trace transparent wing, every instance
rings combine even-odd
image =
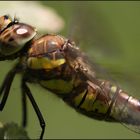
[[[97,81],[96,76],[96,74],[95,69],[96,69],[89,60],[89,59],[85,53],[81,51],[78,47],[75,46],[75,44],[69,43],[68,43],[66,47],[66,49],[64,49],[65,55],[67,62],[72,66],[70,67],[74,67],[72,68],[76,70],[74,71],[77,71],[81,73],[82,73],[83,76],[92,81]]]
[[[133,96],[129,96],[124,92],[122,92],[119,97],[119,100],[116,101],[114,105],[114,107],[112,111],[112,113],[114,117],[115,118],[119,121],[126,127],[131,130],[135,132],[140,133],[140,101],[138,99],[131,97]]]
[[[110,25],[106,21],[96,10],[91,10],[89,5],[87,9],[79,6],[74,9],[74,15],[71,19],[71,21],[69,31],[69,38],[75,41],[82,49],[86,51],[89,56],[94,55],[98,60],[98,56],[97,54],[96,56],[96,51],[98,55],[100,51],[102,56],[106,56],[111,58],[117,54],[118,58],[122,51],[123,52],[118,46],[119,46],[119,42],[116,36],[116,40],[112,36],[113,32],[109,29]],[[72,67],[76,69],[76,65],[78,65],[79,71],[88,79],[89,79],[95,83],[100,86],[100,81],[99,83],[98,78],[103,78],[103,79],[112,81],[118,86],[119,84],[111,78],[110,73],[108,75],[108,72],[98,65],[94,60],[95,59],[89,60],[89,59],[85,53],[80,51],[79,49],[75,47],[70,45],[67,51],[66,52],[67,59]],[[139,133],[140,131],[140,106],[138,110],[137,110],[128,104],[122,104],[120,100],[117,112],[116,119],[129,129],[135,132]],[[130,81],[131,81],[131,77],[128,81],[128,76],[124,76],[125,74],[123,76],[123,82]],[[122,76],[122,74],[118,74],[117,72],[118,76]],[[106,94],[103,91],[102,89],[102,94]],[[135,104],[139,105],[139,101]],[[86,15],[92,15],[92,17],[88,16]],[[130,114],[127,116],[126,118],[126,114]],[[84,48],[88,48],[88,50],[86,49]],[[111,47],[114,46],[116,47]]]
[[[76,47],[74,43],[70,42],[68,42],[64,48],[64,53],[67,63],[69,63],[70,66],[79,74],[80,74],[81,78],[84,80],[90,81],[96,85],[97,85],[99,90],[100,90],[100,94],[101,94],[105,97],[106,97],[104,101],[108,106],[109,108],[109,103],[108,101],[109,99],[107,95],[104,90],[103,90],[101,86],[102,82],[97,79],[96,74],[96,67],[94,65],[89,59],[85,53],[81,51],[78,47]]]
[[[113,30],[110,24],[98,10],[95,5],[86,2],[81,3],[84,5],[79,4],[80,2],[75,3],[74,1],[74,4],[73,9],[72,8],[73,13],[69,20],[68,33],[67,38],[74,41],[76,45],[80,47],[80,51],[81,50],[87,54],[90,58],[90,64],[88,65],[92,65],[92,69],[93,67],[95,72],[96,70],[96,76],[107,80],[111,80],[115,82],[112,77],[114,77],[109,73],[113,72],[109,69],[108,64],[109,66],[110,61],[107,60],[112,60],[115,58],[116,60],[115,56],[119,57],[119,54],[121,54],[121,48],[119,44],[118,38],[113,31]],[[103,63],[106,69],[106,70],[102,67],[101,66]],[[85,60],[86,62],[87,58],[87,56]],[[98,64],[100,63],[101,65]]]
[[[112,116],[122,124],[129,129],[137,133],[140,133],[140,101],[126,94],[128,93],[124,92],[123,92],[119,94],[119,89],[115,95],[115,94],[113,95],[117,98],[113,100],[114,96],[112,99],[112,101],[114,105],[114,107],[112,107],[113,111],[111,109],[111,112],[115,111],[114,112]],[[79,50],[79,48],[78,48],[73,45],[69,44],[66,49],[65,52],[66,57],[67,61],[77,72],[81,73],[81,77],[82,76],[88,80],[89,80],[95,84],[100,88],[101,92],[104,96],[106,96],[106,101],[105,101],[109,108],[111,104],[108,101],[108,99],[107,95],[110,93],[104,93],[106,92],[101,86],[102,83],[101,82],[96,75],[97,69],[95,66],[89,59],[85,53]],[[116,96],[118,93],[120,97],[119,98]],[[117,86],[118,90],[119,86]]]

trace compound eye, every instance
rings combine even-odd
[[[6,56],[15,54],[16,53],[22,49],[25,45],[28,42],[33,39],[36,34],[36,32],[35,28],[29,25],[22,23],[17,23],[19,24],[14,24],[10,26],[3,31],[1,32],[0,37],[0,54],[2,54]]]
[[[4,18],[5,20],[10,18],[9,17],[8,15],[4,15]]]
[[[8,24],[12,22],[11,18],[7,15],[3,15],[5,16],[1,16],[0,19],[0,32],[5,29],[8,25]]]

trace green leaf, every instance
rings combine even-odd
[[[1,122],[0,135],[0,139],[29,139],[29,138],[26,131],[25,131],[23,127],[19,126],[15,123],[13,122],[9,122],[11,123],[5,123],[4,126]]]

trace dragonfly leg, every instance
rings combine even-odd
[[[26,83],[26,82],[23,78],[22,83],[22,90],[28,97],[36,113],[40,123],[40,125],[42,129],[41,136],[40,134],[40,139],[43,139],[43,137],[45,129],[45,122],[41,112],[37,104],[36,103],[36,102],[33,96],[32,95],[32,94]]]
[[[0,111],[2,111],[4,107],[8,97],[11,85],[16,73],[17,73],[17,67],[14,67],[14,68],[10,70],[4,80],[0,89],[0,96],[3,95],[2,99],[0,103]]]
[[[22,126],[25,127],[26,127],[27,123],[27,100],[25,92],[22,90]],[[21,89],[23,89],[22,87]]]

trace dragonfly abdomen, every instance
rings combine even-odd
[[[121,122],[126,126],[132,130],[136,132],[140,133],[140,101],[138,99],[134,98],[133,97],[128,95],[126,92],[122,91],[119,92],[121,93],[119,93],[117,98],[112,108],[111,112],[111,116],[117,120]]]
[[[107,89],[110,89],[110,92],[105,92],[107,93],[109,98],[111,99],[109,104],[109,108],[107,112],[107,117],[109,117],[113,118],[117,121],[121,122],[123,124],[127,127],[135,132],[140,133],[140,101],[138,99],[134,98],[126,93],[126,92],[122,90],[118,87],[112,84],[108,81],[106,81],[105,83],[104,81],[103,89],[107,91]]]
[[[111,100],[111,99],[108,95],[102,94],[100,88],[96,85],[93,83],[89,81],[84,81],[86,82],[78,86],[76,90],[75,88],[75,91],[64,98],[64,101],[71,105],[73,107],[79,112],[86,115],[96,119],[105,119],[107,115],[110,106]],[[107,89],[110,90],[112,89]],[[113,92],[112,94],[114,94]],[[110,117],[109,115],[108,117]]]
[[[106,101],[105,103],[102,95],[102,98],[97,87],[92,82],[93,86],[87,85],[87,89],[86,89],[81,93],[74,98],[73,100],[76,106],[79,108],[83,109],[87,111],[91,111],[99,113],[104,113],[102,114],[106,113],[108,106],[107,108]],[[80,99],[81,97],[81,101]]]

